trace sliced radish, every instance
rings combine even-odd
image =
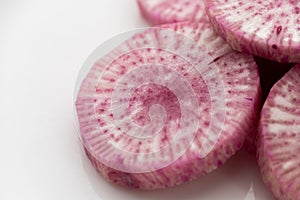
[[[127,187],[149,189],[171,187],[196,178],[210,172],[221,165],[241,147],[249,131],[255,124],[260,103],[260,86],[257,66],[252,56],[239,53],[231,49],[213,30],[209,23],[185,23],[168,24],[161,27],[148,29],[135,35],[108,54],[97,61],[92,67],[82,82],[76,101],[76,107],[81,137],[87,154],[98,172],[110,181]]]
[[[296,65],[278,82],[272,88],[263,108],[261,115],[259,130],[258,151],[258,159],[264,181],[270,188],[276,198],[282,200],[293,200],[300,199],[300,65]]]
[[[142,14],[150,23],[155,25],[160,24],[188,21],[207,21],[208,23],[208,18],[205,11],[204,4],[204,0],[137,0],[140,9]]]
[[[205,0],[208,15],[216,31],[231,45],[233,49],[244,52],[250,53],[257,56],[280,62],[300,62],[300,1],[294,0],[285,1],[271,0],[267,0],[263,1],[259,0],[250,1],[238,0]]]

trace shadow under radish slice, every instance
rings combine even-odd
[[[137,0],[141,13],[147,21],[154,25],[170,23],[188,21],[203,21],[208,22],[209,20],[206,14],[204,6],[204,0]]]
[[[213,170],[222,164],[240,149],[250,129],[256,121],[259,107],[261,93],[257,66],[252,56],[239,53],[231,49],[213,30],[209,23],[189,23],[185,22],[165,25],[160,27],[146,29],[134,35],[105,56],[99,58],[96,63],[92,64],[80,86],[75,103],[80,134],[86,152],[98,172],[108,180],[117,184],[132,188],[152,189],[170,187],[192,180]]]
[[[257,57],[254,57],[259,69],[260,80],[262,89],[262,92],[263,102],[265,101],[270,91],[274,84],[282,78],[295,64],[291,63],[280,63],[272,61]]]
[[[280,63],[272,61],[257,57],[254,57],[255,60],[258,66],[259,72],[260,80],[262,91],[262,102],[264,102],[260,105],[262,106],[266,99],[272,86],[284,76],[295,64],[289,63]],[[258,126],[255,126],[246,139],[245,144],[244,142],[244,147],[249,154],[255,155],[256,153],[256,139],[258,130]]]
[[[207,13],[215,29],[232,47],[234,49],[238,51],[250,53],[254,55],[279,62],[289,62],[300,63],[300,14],[300,1],[283,1],[267,0],[263,1],[259,0],[250,1],[238,0],[205,0]]]
[[[262,110],[259,128],[258,141],[258,160],[264,181],[269,187],[276,199],[285,200],[300,199],[300,127],[300,65],[296,65],[278,82],[273,86]]]

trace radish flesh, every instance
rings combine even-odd
[[[232,48],[238,51],[250,53],[257,56],[280,62],[300,63],[300,14],[300,1],[294,0],[285,1],[271,0],[267,0],[263,1],[259,0],[250,1],[238,0],[205,0],[207,13],[216,31],[230,44]]]
[[[209,21],[205,11],[204,4],[204,0],[197,0],[199,1],[193,0],[137,0],[140,9],[142,14],[150,23],[154,25],[171,23],[187,21],[204,21],[208,22]]]
[[[135,35],[95,63],[82,82],[76,101],[76,107],[81,137],[86,153],[99,173],[108,180],[122,186],[133,188],[151,189],[171,187],[194,179],[210,172],[221,165],[240,149],[249,131],[255,124],[260,103],[261,93],[257,66],[252,56],[233,51],[214,31],[210,23],[205,22],[193,23],[185,22],[165,25],[158,28],[151,28]]]
[[[274,86],[271,90],[269,95],[262,110],[259,128],[258,141],[258,161],[264,181],[269,187],[277,199],[284,200],[289,200],[300,199],[300,116],[300,65],[296,65],[278,82]]]

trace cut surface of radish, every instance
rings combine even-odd
[[[267,0],[263,1],[257,0],[252,1],[236,0],[205,0],[207,13],[216,31],[231,45],[233,49],[244,52],[250,53],[257,56],[280,62],[289,62],[300,63],[300,14],[300,1],[293,0],[287,1]]]
[[[276,198],[282,200],[289,200],[300,199],[300,116],[300,65],[296,65],[278,82],[274,86],[271,90],[269,95],[262,110],[259,128],[258,153],[258,159],[262,175],[265,182],[273,193]]]
[[[171,23],[187,21],[208,21],[208,16],[207,18],[203,0],[137,0],[140,10],[145,19],[149,21],[152,25]]]
[[[252,56],[239,53],[231,49],[213,30],[212,26],[208,23],[184,23],[170,24],[155,28],[150,28],[136,34],[93,64],[81,83],[75,104],[81,138],[86,152],[98,172],[110,181],[127,187],[149,189],[171,187],[196,178],[212,171],[229,159],[242,145],[249,131],[254,125],[257,118],[257,112],[260,105],[260,86],[257,66]]]

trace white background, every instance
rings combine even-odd
[[[90,53],[103,42],[116,34],[136,28],[148,26],[146,22],[140,16],[135,0],[87,0],[83,1],[59,0],[44,1],[38,0],[0,0],[0,155],[0,200],[114,200],[118,199],[129,200],[141,199],[152,200],[201,200],[236,200],[250,199],[265,200],[272,199],[268,191],[261,181],[254,157],[249,156],[245,152],[241,152],[225,165],[213,173],[199,180],[174,188],[151,192],[129,190],[113,186],[102,179],[95,171],[82,151],[74,126],[72,104],[73,92],[77,74],[81,66]]]

